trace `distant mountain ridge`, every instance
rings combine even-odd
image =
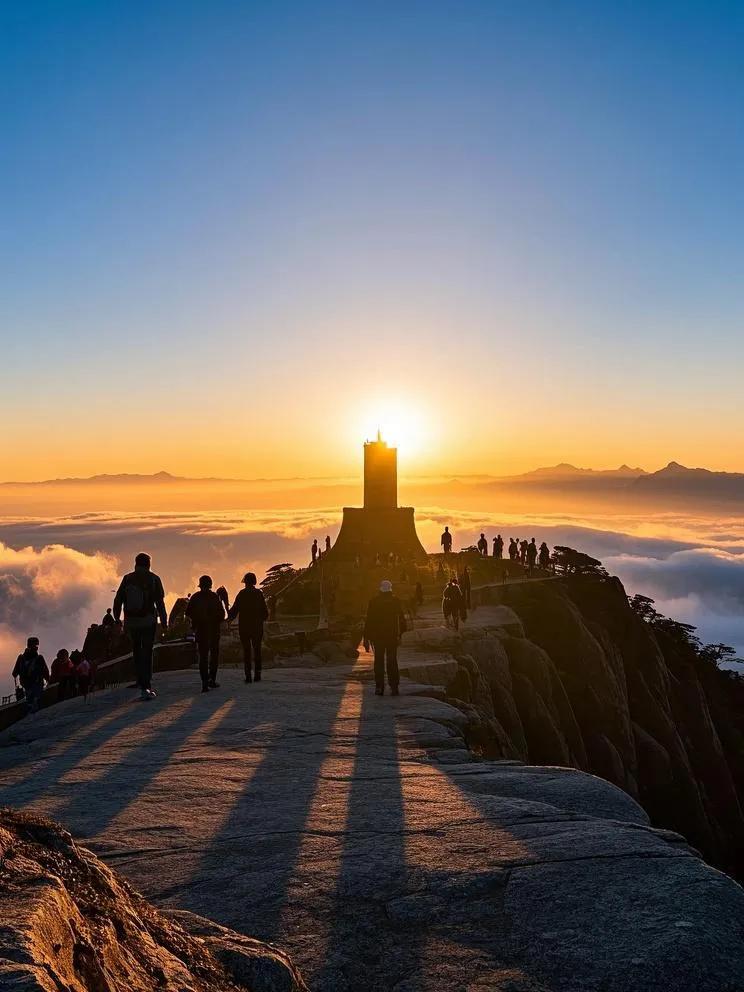
[[[554,493],[614,494],[637,498],[682,498],[687,495],[700,499],[744,500],[744,473],[715,471],[699,467],[690,468],[671,460],[666,466],[654,472],[624,464],[614,469],[581,468],[565,462],[512,476],[454,475],[447,477],[418,476],[400,480],[403,485],[449,485],[465,489],[539,493],[541,488]],[[288,484],[338,484],[342,477],[295,477],[279,479],[265,478],[243,479],[234,478],[177,476],[162,470],[153,474],[128,473],[100,474],[85,478],[62,478],[28,482],[3,482],[0,487],[44,487],[103,486],[114,487],[153,486],[157,487],[182,486]]]

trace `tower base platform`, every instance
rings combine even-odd
[[[402,560],[427,561],[427,554],[416,533],[413,507],[373,508],[360,508],[344,507],[342,525],[335,543],[327,555],[327,561],[355,560],[357,556],[363,561],[374,560],[376,556],[385,557],[390,554],[399,555]]]

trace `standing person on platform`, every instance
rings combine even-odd
[[[509,554],[509,559],[512,561],[516,560],[518,553],[518,549],[516,539],[512,537],[510,540],[508,552]]]
[[[185,614],[190,621],[194,630],[199,659],[199,666],[203,693],[220,687],[216,680],[219,662],[220,634],[221,623],[226,616],[222,599],[212,588],[213,582],[209,575],[202,575],[199,580],[199,590],[191,596],[186,607]]]
[[[549,569],[550,559],[550,552],[548,546],[544,540],[539,549],[539,564],[540,568],[547,571]]]
[[[314,539],[311,548],[311,558],[313,564],[317,560],[319,551],[317,539]]]
[[[140,700],[147,701],[158,695],[152,688],[153,653],[158,617],[163,630],[167,630],[168,619],[164,601],[164,592],[161,578],[151,571],[151,558],[146,552],[136,555],[134,571],[124,576],[115,597],[113,608],[114,620],[119,623],[123,609],[125,630],[130,636],[137,683],[141,691]]]
[[[444,532],[441,534],[440,543],[443,549],[445,555],[447,555],[451,552],[452,544],[452,536],[449,531],[449,527],[445,526]]]
[[[532,575],[537,561],[538,551],[536,544],[536,539],[533,537],[527,547],[526,552],[526,560],[529,574]]]
[[[485,557],[488,553],[488,543],[484,533],[481,533],[477,545],[478,551],[481,556]]]
[[[497,559],[502,559],[503,557],[504,541],[501,535],[499,533],[493,540],[493,557]]]
[[[239,633],[243,649],[245,682],[249,683],[261,681],[262,663],[262,655],[261,651],[264,623],[268,618],[268,611],[262,590],[257,589],[257,578],[255,573],[247,572],[243,579],[245,588],[238,593],[228,614],[228,620],[232,622],[237,616],[239,625]]]
[[[528,543],[526,539],[523,539],[519,544],[519,559],[522,565],[526,567],[527,563],[527,553]]]
[[[393,697],[399,695],[399,676],[397,658],[398,644],[406,626],[402,605],[399,599],[392,594],[392,583],[388,580],[382,580],[379,593],[370,600],[367,611],[363,637],[365,650],[369,651],[371,642],[374,653],[374,668],[376,687],[376,695],[384,695],[385,675]]]
[[[325,549],[326,555],[331,549],[331,540],[330,535],[327,535],[325,539]]]

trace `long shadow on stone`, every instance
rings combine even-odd
[[[283,732],[279,734],[267,734],[260,743],[249,732],[271,717],[259,710],[253,716],[253,722],[244,728],[253,757],[261,756],[246,769],[246,787],[234,802],[214,836],[205,840],[205,852],[195,872],[185,885],[183,893],[169,893],[169,897],[179,898],[191,909],[260,939],[275,939],[279,936],[286,893],[293,876],[320,770],[331,742],[331,730],[339,708],[344,684],[328,685],[328,693],[307,703],[301,698],[288,701]]]
[[[5,787],[0,793],[0,805],[23,807],[41,796],[54,790],[63,777],[71,772],[89,756],[99,750],[122,730],[132,726],[152,715],[152,711],[145,706],[137,706],[129,701],[123,701],[119,706],[120,711],[109,720],[107,715],[96,719],[92,729],[87,727],[75,732],[74,738],[57,754],[53,753],[47,757],[35,755],[24,762],[32,767],[25,779]],[[34,768],[37,762],[41,763],[39,768]]]

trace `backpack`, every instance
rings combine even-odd
[[[155,606],[154,591],[154,582],[151,574],[147,572],[140,574],[136,572],[128,574],[123,597],[125,618],[144,618],[154,615]]]

